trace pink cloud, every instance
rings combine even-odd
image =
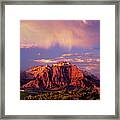
[[[20,25],[20,42],[21,48],[27,48],[36,47],[40,48],[47,49],[56,45],[58,45],[63,48],[67,48],[69,50],[74,47],[83,47],[81,48],[91,47],[99,42],[99,33],[95,32],[97,31],[91,31],[89,28],[90,23],[91,25],[91,21],[80,21],[82,20],[74,21],[67,21],[65,20],[61,21],[57,20],[53,21],[41,20],[21,20]],[[94,25],[93,26],[94,28]]]

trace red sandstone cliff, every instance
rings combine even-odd
[[[86,82],[88,75],[81,70],[75,65],[72,64],[68,62],[60,62],[55,64],[54,64],[50,67],[49,65],[43,66],[41,66],[33,67],[26,71],[26,73],[32,75],[32,77],[36,80],[32,80],[25,84],[20,87],[23,88],[30,88],[37,87],[35,88],[43,87],[47,89],[58,89],[64,87],[68,85],[79,86],[84,87],[84,88],[95,82],[95,80],[93,80],[93,76],[91,79],[89,75],[90,81]],[[95,87],[97,86],[95,85],[94,85]]]

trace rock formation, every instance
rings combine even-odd
[[[51,66],[48,65],[44,66],[39,66],[33,67],[27,70],[24,74],[26,73],[27,75],[31,76],[32,79],[27,82],[28,83],[24,82],[26,84],[22,85],[21,84],[21,88],[25,88],[23,89],[35,87],[37,88],[44,87],[46,89],[51,90],[55,90],[63,88],[70,85],[74,86],[78,86],[83,88],[87,87],[86,88],[92,85],[95,89],[99,89],[99,79],[93,75],[88,73],[81,70],[75,65],[72,64],[68,62],[61,62],[54,64]],[[26,81],[26,78],[23,80]],[[22,74],[21,76],[23,77]]]

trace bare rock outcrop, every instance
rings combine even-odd
[[[68,62],[59,62],[55,64],[54,64],[51,66],[48,65],[44,66],[39,66],[33,67],[24,72],[26,72],[26,74],[30,74],[34,80],[31,80],[27,83],[21,86],[21,88],[35,87],[37,88],[44,87],[45,89],[54,90],[60,89],[70,85],[74,86],[78,86],[83,88],[88,87],[90,86],[88,85],[94,84],[94,86],[98,88],[99,86],[99,80],[94,76],[90,74],[90,75],[86,72],[84,72],[79,68],[75,65],[72,64]]]

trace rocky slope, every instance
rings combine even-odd
[[[85,71],[80,70],[77,66],[72,64],[68,62],[61,62],[54,64],[51,66],[48,65],[44,66],[39,66],[33,67],[27,70],[28,71],[21,72],[21,79],[20,77],[21,83],[21,89],[35,88],[41,90],[61,90],[66,88],[68,89],[78,87],[78,88],[82,88],[86,89],[90,87],[91,86],[94,88],[92,89],[99,91],[100,87],[100,82],[98,78],[92,74],[89,73]]]

